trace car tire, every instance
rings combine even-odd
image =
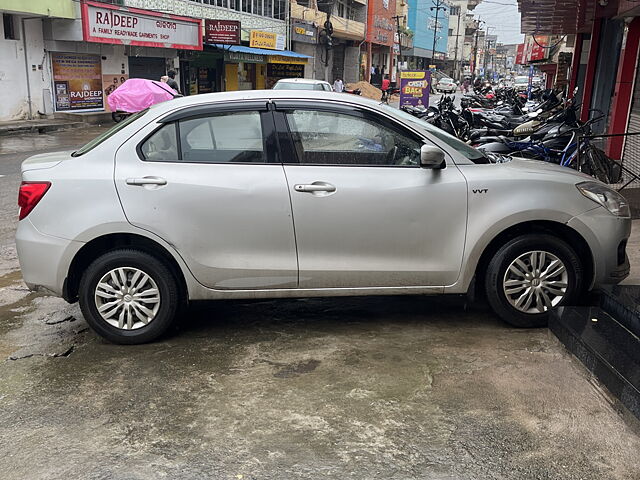
[[[79,287],[79,301],[82,313],[90,327],[98,334],[112,343],[121,344],[139,344],[153,341],[165,333],[174,323],[181,305],[178,285],[175,277],[167,267],[155,257],[145,252],[129,249],[120,249],[103,254],[91,263],[82,276]]]
[[[550,311],[562,305],[567,305],[578,300],[582,292],[584,281],[584,272],[582,264],[575,252],[567,243],[556,237],[546,234],[530,234],[517,237],[509,241],[498,250],[490,261],[485,274],[485,288],[488,301],[494,312],[506,322],[516,327],[525,328],[543,327],[547,325]]]

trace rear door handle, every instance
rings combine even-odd
[[[158,177],[144,177],[140,178],[126,178],[126,184],[129,185],[139,186],[150,185],[165,185],[168,183],[165,179]]]
[[[336,191],[336,187],[333,185],[325,183],[318,182],[313,184],[298,184],[294,185],[294,190],[298,192],[308,193],[321,192],[327,192],[331,193]]]

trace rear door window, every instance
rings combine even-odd
[[[267,160],[261,115],[259,111],[241,111],[237,112],[226,112],[184,119],[165,125],[156,131],[141,144],[140,151],[145,161],[199,163],[265,163]]]

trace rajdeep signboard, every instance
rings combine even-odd
[[[101,69],[101,57],[97,55],[74,53],[51,53],[51,59],[54,89],[55,107],[56,111],[70,111],[103,110],[103,81]]]
[[[221,20],[205,19],[205,42],[211,44],[236,45],[240,45],[241,22],[232,20]]]
[[[85,41],[103,43],[182,49],[202,50],[201,20],[156,12],[89,1],[83,1],[82,6],[82,16],[83,36]]]
[[[414,70],[412,71],[400,71],[400,106],[420,106],[429,107],[429,94],[431,79],[431,71]]]
[[[285,49],[285,36],[280,34],[256,30],[251,30],[250,35],[250,47],[275,50],[279,50],[281,51]]]

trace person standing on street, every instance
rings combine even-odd
[[[390,85],[390,81],[388,77],[388,75],[385,75],[383,80],[382,81],[381,85],[382,95],[381,101],[387,103],[388,103],[388,92]]]
[[[166,75],[170,78],[167,80],[167,84],[173,89],[180,94],[180,90],[177,82],[175,79],[176,72],[173,70],[169,70]]]
[[[334,82],[333,87],[335,92],[342,93],[344,89],[344,85],[342,80],[339,78],[337,78]]]

